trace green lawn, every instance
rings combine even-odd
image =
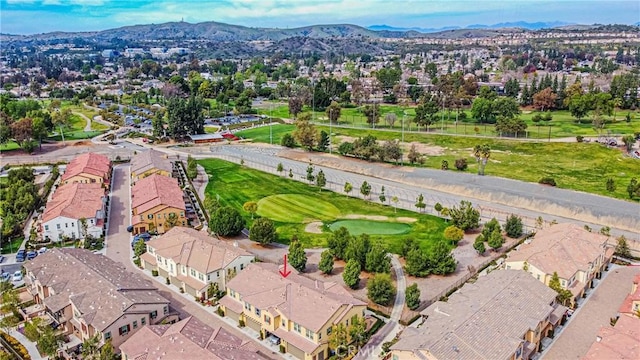
[[[0,144],[0,151],[10,151],[15,150],[20,148],[16,142],[14,141],[10,141],[5,144]]]
[[[22,237],[17,237],[12,239],[8,242],[3,241],[3,246],[0,251],[1,254],[8,254],[17,252],[24,239],[24,237],[20,236]]]
[[[535,113],[530,111],[523,111],[521,118],[526,121],[528,125],[527,134],[519,134],[519,137],[525,137],[542,139],[551,138],[583,136],[597,136],[601,133],[593,127],[590,115],[579,123],[566,111],[552,111],[553,120],[549,122],[540,122],[539,127],[531,120]],[[488,124],[476,124],[473,120],[470,110],[465,110],[467,120],[456,122],[456,115],[455,111],[440,113],[436,115],[437,121],[429,127],[430,132],[474,135],[497,136],[494,125]],[[394,105],[380,105],[380,122],[374,128],[394,129],[401,132],[404,117],[404,129],[411,131],[427,131],[424,127],[419,127],[412,121],[415,114],[414,108]],[[602,133],[610,132],[614,134],[632,134],[640,131],[640,111],[619,110],[611,116],[604,116],[606,123]],[[364,128],[372,128],[358,108],[343,108],[338,122],[342,125]],[[291,118],[286,105],[273,108],[273,117]],[[314,118],[316,122],[328,124],[328,119],[324,111],[315,111]],[[392,128],[384,121],[387,113],[395,113],[397,119]],[[633,120],[628,124],[624,119],[628,112],[632,115]],[[269,115],[269,109],[259,109],[258,113]],[[304,111],[312,111],[307,106]]]
[[[306,223],[319,220],[324,221],[330,221],[335,219],[340,216],[340,210],[331,203],[318,199],[317,196],[312,196],[297,194],[282,194],[278,195],[274,195],[263,198],[258,202],[258,215],[269,218],[275,221],[289,223]]]
[[[329,227],[333,232],[341,227],[347,228],[352,235],[359,235],[365,233],[369,234],[392,235],[404,234],[411,231],[411,226],[405,223],[377,221],[356,219],[348,219],[346,220],[339,220],[334,222],[329,225]]]
[[[476,137],[451,136],[420,133],[404,133],[405,142],[416,142],[441,147],[442,154],[427,156],[424,166],[439,169],[443,160],[448,160],[450,171],[456,171],[454,165],[456,158],[466,158],[469,166],[466,172],[477,173],[477,163],[471,152],[475,145],[487,143],[491,147],[492,151],[490,160],[486,167],[485,175],[502,177],[536,183],[540,178],[548,176],[555,178],[558,187],[586,192],[628,200],[626,188],[632,177],[640,177],[640,160],[632,158],[619,149],[611,148],[595,143],[532,142]],[[333,127],[334,145],[338,144],[337,136],[359,137],[369,134],[376,136],[380,140],[393,140],[401,138],[400,132],[389,131],[340,128]],[[246,138],[251,138],[258,142],[268,142],[268,129],[258,128],[239,133]],[[277,141],[285,133],[293,131],[294,125],[277,125]],[[606,178],[613,178],[617,189],[613,193],[606,190]],[[328,127],[318,125],[318,130],[328,131]]]
[[[241,131],[236,133],[237,136],[246,139],[253,139],[255,142],[270,143],[270,131],[269,127],[259,127]],[[272,130],[271,134],[274,144],[280,144],[283,135],[291,132],[295,129],[295,125],[283,124],[279,124],[277,125],[272,125]]]
[[[259,209],[259,213],[264,213],[281,221],[276,221],[280,242],[287,243],[295,233],[307,247],[325,246],[328,234],[316,234],[306,233],[304,221],[323,216],[331,217],[330,221],[352,214],[388,216],[392,222],[397,217],[412,217],[419,220],[411,224],[408,232],[402,235],[372,235],[373,239],[381,239],[392,252],[399,252],[402,239],[410,237],[418,240],[426,251],[437,241],[441,239],[446,224],[443,220],[435,217],[399,209],[396,214],[393,208],[327,191],[318,192],[317,188],[290,179],[269,174],[217,159],[207,159],[198,161],[205,169],[210,178],[206,191],[207,197],[219,197],[222,203],[239,209],[250,223],[251,216],[242,210],[243,204],[248,201],[259,201],[265,198],[271,208]],[[291,199],[292,203],[284,203],[285,210],[275,208],[274,204],[282,201]],[[317,208],[310,211],[310,205]],[[289,216],[284,218],[287,211]],[[333,208],[338,209],[337,214]],[[281,195],[276,197],[271,195]]]

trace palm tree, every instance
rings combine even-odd
[[[478,171],[478,175],[484,175],[484,170],[489,158],[490,158],[491,152],[490,148],[488,144],[481,145],[476,145],[474,148],[474,155],[479,164]]]

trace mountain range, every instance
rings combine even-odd
[[[422,33],[432,33],[451,30],[466,29],[489,29],[512,28],[518,28],[530,30],[536,30],[559,27],[573,24],[561,21],[541,22],[533,22],[533,23],[522,21],[517,22],[504,22],[491,25],[477,24],[469,25],[465,27],[454,26],[435,28],[430,28],[412,27],[408,28],[404,27],[396,27],[388,25],[376,25],[368,26],[367,29],[375,31],[396,31],[400,32],[415,31]]]

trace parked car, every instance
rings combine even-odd
[[[18,251],[16,255],[16,261],[19,262],[24,262],[26,258],[26,250],[22,249]]]
[[[22,273],[20,270],[14,272],[12,279],[13,282],[17,282],[22,281],[23,278]]]
[[[38,254],[36,251],[31,251],[27,252],[26,256],[27,260],[31,260],[35,258]]]
[[[277,337],[273,335],[272,335],[268,337],[268,341],[273,345],[279,345],[281,341],[280,338]]]
[[[134,247],[137,242],[142,241],[146,242],[150,240],[151,239],[151,235],[148,233],[140,233],[142,234],[135,235],[131,243],[131,246]]]
[[[42,248],[38,249],[38,254],[43,254],[47,252],[48,248],[44,247],[40,247]]]
[[[0,281],[9,281],[11,277],[11,274],[7,272],[2,272],[0,276]]]

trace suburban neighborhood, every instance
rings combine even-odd
[[[406,360],[429,359],[597,360],[640,359],[640,24],[559,24],[437,29],[316,25],[299,28],[258,28],[212,22],[194,23],[182,21],[85,32],[58,32],[28,35],[1,34],[0,70],[0,360],[79,359],[112,360],[267,360]]]

